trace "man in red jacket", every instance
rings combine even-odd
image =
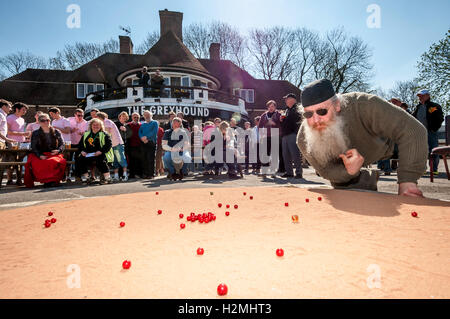
[[[129,140],[129,157],[130,162],[129,164],[130,178],[135,178],[137,174],[139,177],[142,176],[142,166],[141,141],[139,137],[139,131],[141,124],[139,121],[141,116],[137,113],[132,113],[132,121],[127,125],[132,129],[132,134]]]

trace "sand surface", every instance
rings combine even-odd
[[[0,215],[0,298],[450,298],[450,203],[436,200],[404,198],[393,195],[349,191],[279,187],[260,187],[256,188],[231,188],[209,189],[194,189],[151,192],[84,199],[2,211]],[[186,217],[191,213],[213,212],[217,217],[216,221],[205,224],[187,222]],[[42,226],[50,210],[58,221],[49,228]],[[227,297],[218,297],[216,289],[221,282],[228,286]],[[73,287],[77,273],[73,269],[79,269],[80,288]],[[122,270],[122,261],[131,260],[131,269]],[[276,256],[276,248],[283,248],[285,255],[281,258]],[[204,256],[196,256],[197,247],[204,247]],[[299,215],[299,223],[292,223],[291,215]],[[412,210],[418,212],[418,219],[411,216]],[[180,222],[186,223],[186,229],[180,229]],[[119,228],[120,221],[127,223],[125,227]],[[219,202],[225,206],[218,209]],[[178,216],[184,214],[183,222]],[[230,216],[224,216],[228,209]]]

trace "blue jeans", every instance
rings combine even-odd
[[[391,173],[392,171],[392,169],[390,163],[390,159],[385,159],[387,160],[379,160],[377,165],[378,167],[378,169],[382,169],[383,171],[387,173]]]
[[[170,174],[174,174],[175,170],[173,161],[172,156],[172,152],[165,151],[163,158],[164,166],[168,170]],[[191,161],[191,157],[188,151],[184,151],[180,156],[183,162],[182,171],[185,176],[188,172],[187,167],[188,165]]]
[[[429,154],[430,154],[433,148],[438,147],[438,134],[437,132],[433,132],[428,130],[428,142]],[[433,171],[437,171],[438,170],[439,160],[439,155],[434,155],[432,156],[433,166]]]
[[[119,144],[119,145],[113,147],[114,159],[113,168],[118,170],[119,166],[123,168],[127,168],[127,163],[124,150],[124,146],[123,144]]]

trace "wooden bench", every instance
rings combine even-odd
[[[27,163],[25,162],[0,162],[0,167],[4,167],[17,166],[23,166]],[[73,164],[75,164],[75,161],[67,161],[67,163],[68,165]]]

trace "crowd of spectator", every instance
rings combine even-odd
[[[0,161],[22,162],[26,160],[24,182],[22,180],[22,167],[18,165],[7,168],[7,184],[32,187],[36,181],[48,186],[57,186],[62,181],[70,182],[93,183],[98,173],[101,183],[125,182],[137,178],[152,179],[165,173],[170,180],[181,180],[193,171],[207,175],[219,175],[225,170],[230,179],[241,178],[246,174],[254,174],[264,177],[268,175],[284,178],[303,178],[303,167],[309,166],[296,143],[297,135],[302,119],[301,107],[295,94],[289,93],[284,98],[286,107],[281,111],[273,99],[266,103],[267,111],[251,120],[240,123],[233,117],[228,121],[218,118],[201,123],[189,123],[181,113],[170,112],[167,122],[154,120],[151,111],[144,111],[142,115],[134,113],[130,116],[125,112],[120,113],[116,119],[109,119],[107,114],[96,109],[90,111],[90,122],[84,119],[84,110],[76,109],[72,117],[64,118],[59,108],[53,107],[48,110],[48,114],[39,111],[34,115],[35,121],[26,125],[23,117],[30,110],[27,105],[19,102],[13,104],[5,100],[0,100],[0,149],[28,143],[30,151],[10,155],[0,154]],[[421,101],[413,115],[431,131],[433,122],[426,110],[436,106],[429,101],[428,91],[419,93]],[[389,174],[395,167],[390,167],[390,159],[378,161],[379,168]],[[408,111],[408,106],[397,98],[388,101]],[[146,81],[150,77],[144,69],[140,77]],[[153,81],[158,84],[161,80],[156,77]],[[431,135],[429,143],[435,145]],[[4,168],[0,167],[1,179]],[[74,148],[67,153],[66,148]],[[14,171],[17,177],[13,182]],[[435,168],[439,159],[435,159]]]

